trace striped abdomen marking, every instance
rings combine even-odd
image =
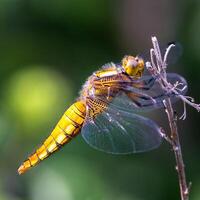
[[[83,102],[79,101],[69,107],[63,115],[54,129],[49,136],[43,143],[32,155],[28,157],[28,159],[24,161],[22,165],[19,167],[18,171],[19,175],[23,173],[33,166],[37,164],[42,160],[46,158],[65,144],[78,134],[83,124],[85,118],[86,108],[85,104]]]

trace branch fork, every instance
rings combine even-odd
[[[183,106],[184,110],[182,115],[178,118],[184,120],[186,119],[186,104],[191,106],[199,112],[200,110],[200,104],[195,103],[193,98],[189,96],[185,96],[180,93],[187,89],[187,87],[184,83],[178,81],[172,85],[167,79],[167,72],[166,74],[167,66],[167,58],[171,49],[176,45],[173,44],[169,45],[165,52],[164,56],[162,57],[160,49],[159,44],[156,37],[152,37],[152,41],[153,47],[150,51],[150,55],[151,61],[146,62],[147,69],[152,76],[155,77],[161,88],[168,94],[173,94],[183,102]],[[161,134],[169,143],[172,147],[175,156],[176,162],[176,166],[175,168],[178,174],[179,184],[180,190],[181,200],[189,200],[189,191],[192,183],[187,184],[185,172],[185,168],[179,138],[177,126],[177,116],[174,111],[172,105],[170,97],[167,97],[163,102],[168,119],[171,132],[170,135],[166,135],[161,128]]]

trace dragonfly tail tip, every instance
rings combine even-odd
[[[23,164],[17,169],[19,170],[17,170],[19,175],[23,174],[26,170],[26,169]]]

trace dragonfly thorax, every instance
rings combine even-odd
[[[122,66],[127,74],[131,76],[132,76],[137,79],[141,77],[144,70],[144,60],[140,58],[131,56],[125,56],[122,60]]]

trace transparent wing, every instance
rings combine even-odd
[[[178,96],[172,93],[169,93],[163,90],[160,86],[158,82],[151,77],[153,76],[145,76],[140,79],[132,82],[133,83],[127,82],[123,82],[119,91],[115,96],[111,102],[109,102],[106,100],[108,96],[101,96],[97,98],[99,98],[103,101],[104,101],[115,109],[117,109],[127,111],[138,112],[151,111],[151,110],[164,107],[163,100],[166,98],[170,97],[173,104],[179,100]],[[182,83],[183,84],[179,87],[185,89],[179,93],[183,95],[187,92],[187,83],[185,79],[181,76],[177,74],[173,73],[168,73],[167,76],[168,82],[172,83],[170,84],[175,84],[177,81]]]
[[[153,121],[147,118],[138,115],[131,112],[125,112],[121,110],[116,110],[111,106],[103,112],[95,117],[94,119],[86,118],[86,122],[85,122],[81,131],[83,137],[86,142],[91,146],[99,150],[110,153],[117,154],[127,154],[148,151],[155,148],[159,146],[162,140],[162,138],[160,134],[160,130],[157,124]]]
[[[92,118],[89,114],[91,110],[95,111],[98,104],[88,107],[87,116],[81,132],[83,137],[88,144],[95,148],[106,152],[118,154],[124,154],[142,152],[153,149],[159,146],[162,139],[160,134],[160,130],[157,124],[153,121],[135,113],[142,111],[148,111],[156,108],[160,108],[164,106],[162,102],[164,99],[170,97],[172,102],[176,102],[178,99],[176,95],[167,93],[160,88],[159,84],[155,81],[151,84],[144,84],[144,82],[151,82],[152,76],[144,76],[142,79],[131,82],[128,80],[127,82],[123,80],[118,92],[111,101],[107,100],[111,92],[112,88],[107,92],[109,93],[94,97],[98,101],[99,105],[105,105],[109,108],[104,109],[101,113]],[[172,84],[176,83],[177,81],[182,82],[183,86],[188,86],[184,78],[177,74],[171,73],[167,75],[168,81]],[[187,87],[180,93],[185,94],[187,90]]]

